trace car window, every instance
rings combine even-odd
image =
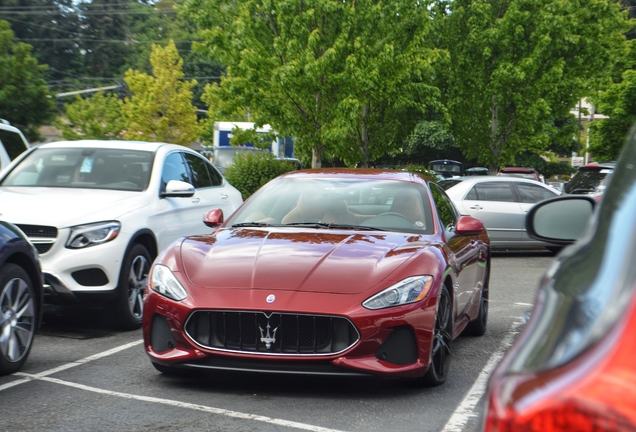
[[[28,149],[27,146],[19,134],[11,131],[0,129],[0,140],[5,148],[10,159],[13,160],[22,153]]]
[[[149,179],[154,153],[146,151],[94,148],[39,148],[32,152],[17,165],[5,178],[1,184],[4,186],[49,187],[104,189],[140,191],[146,189]]]
[[[452,187],[462,182],[462,180],[460,179],[446,179],[444,180],[438,181],[437,183],[443,190],[447,190]]]
[[[190,180],[185,162],[180,152],[173,152],[166,157],[162,172],[162,191],[164,190],[167,183],[171,180],[176,180],[190,183]]]
[[[222,185],[224,180],[223,177],[219,171],[212,164],[208,163],[207,162],[206,167],[207,169],[211,179],[213,185],[216,186]]]
[[[442,223],[445,228],[455,225],[457,220],[457,213],[452,202],[443,190],[433,183],[428,184],[439,216]]]
[[[197,156],[188,153],[184,153],[184,155],[191,173],[192,183],[195,188],[202,188],[209,187],[213,186],[213,184],[206,166],[207,164],[203,159]]]
[[[569,183],[565,186],[565,192],[569,194],[580,194],[596,192],[599,190],[599,186],[604,186],[609,175],[612,171],[611,169],[601,169],[599,170],[582,170],[576,173]]]
[[[485,182],[474,185],[467,195],[465,199],[469,200],[488,201],[511,202],[515,202],[515,197],[512,189],[512,185],[508,182]]]
[[[547,199],[556,197],[558,195],[543,187],[534,184],[526,183],[515,183],[520,196],[521,202],[526,203],[535,203]]]

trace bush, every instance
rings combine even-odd
[[[228,182],[240,191],[244,200],[246,199],[262,186],[271,180],[280,175],[295,169],[294,163],[277,159],[270,153],[259,154],[261,153],[246,152],[246,154],[238,154],[226,169],[224,175]]]

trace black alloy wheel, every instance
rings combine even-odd
[[[26,361],[31,348],[37,324],[37,308],[35,300],[35,291],[31,279],[24,269],[15,264],[8,263],[4,265],[0,271],[0,375],[10,374],[18,371]]]
[[[439,295],[437,311],[432,343],[431,361],[428,369],[426,373],[422,378],[424,384],[428,386],[439,386],[445,382],[450,368],[450,358],[452,338],[452,303],[449,291],[447,286],[443,285]]]
[[[116,326],[122,330],[133,330],[138,329],[141,325],[143,310],[143,296],[152,260],[146,248],[140,244],[135,244],[130,249],[126,255],[122,265],[118,287],[118,298],[115,304],[116,314]]]

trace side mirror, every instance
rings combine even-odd
[[[574,196],[568,195],[543,201],[534,206],[529,212],[526,218],[526,227],[529,237],[538,240],[566,245],[573,243],[583,236],[592,217],[596,202],[592,197],[578,195]]]
[[[483,224],[479,219],[469,216],[461,216],[458,221],[455,228],[455,233],[461,235],[471,235],[480,234],[484,232],[485,228]]]
[[[224,221],[223,213],[222,210],[217,208],[218,209],[212,209],[205,213],[203,217],[203,221],[206,226],[213,228],[220,226]]]
[[[186,182],[175,180],[169,180],[166,186],[166,190],[161,193],[161,197],[190,197],[194,195],[195,191],[194,187],[190,184]]]

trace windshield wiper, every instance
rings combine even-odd
[[[279,225],[276,226],[296,226],[317,228],[334,229],[359,230],[367,230],[376,231],[378,228],[365,226],[348,224],[329,223],[317,222],[295,222]]]
[[[272,225],[268,223],[258,222],[243,222],[245,223],[240,223],[234,224],[230,227],[267,227]]]

